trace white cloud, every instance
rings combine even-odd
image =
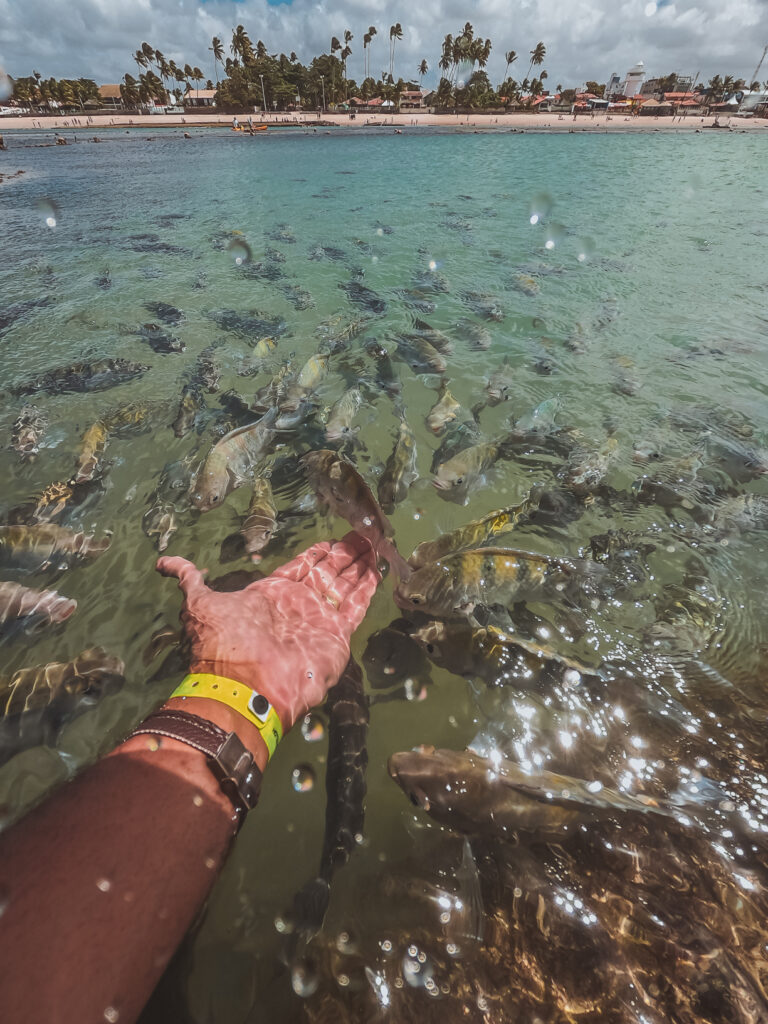
[[[0,0],[0,66],[16,77],[31,74],[33,67],[46,77],[90,77],[102,82],[116,82],[126,72],[137,73],[131,55],[144,39],[177,63],[199,65],[207,76],[214,77],[209,47],[212,35],[221,35],[227,48],[235,24],[243,23],[254,41],[263,39],[271,52],[296,52],[303,62],[328,49],[331,36],[350,28],[354,34],[349,76],[362,79],[362,35],[372,23],[380,30],[373,43],[371,68],[377,76],[388,65],[389,25],[399,19],[405,34],[396,49],[396,73],[412,77],[420,60],[426,57],[431,69],[426,84],[436,84],[441,42],[446,33],[456,34],[469,18],[477,34],[491,38],[494,46],[488,70],[494,84],[503,76],[505,50],[515,49],[520,56],[511,73],[521,79],[528,69],[528,53],[539,39],[545,41],[548,84],[581,85],[587,78],[604,82],[612,71],[622,72],[642,58],[649,74],[696,73],[705,81],[715,73],[749,77],[765,43],[758,28],[768,23],[768,0],[685,0],[659,5],[654,15],[646,15],[647,0],[525,0],[512,8],[507,0],[484,0],[482,5],[466,0],[424,0],[418,5],[404,4],[402,12],[386,0],[298,0],[270,7],[265,0],[207,0],[66,0]],[[760,78],[768,78],[768,65],[764,65]]]

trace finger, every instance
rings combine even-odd
[[[156,564],[157,571],[162,575],[169,577],[176,577],[185,596],[189,598],[206,589],[204,584],[203,575],[192,562],[177,556],[172,557],[161,557]]]
[[[336,579],[329,586],[325,596],[333,598],[338,607],[356,590],[362,577],[368,572],[373,571],[378,575],[372,550],[369,546],[367,551],[362,554],[338,575]]]
[[[361,557],[365,557],[369,562],[372,568],[376,568],[376,557],[370,540],[354,531],[350,531],[339,541],[333,544],[332,557],[341,571]]]
[[[295,558],[272,572],[272,577],[288,579],[299,583],[317,563],[327,558],[331,548],[330,542],[324,541],[312,546],[304,551]]]
[[[358,580],[355,586],[341,604],[339,608],[339,615],[348,622],[353,632],[363,620],[368,609],[371,600],[381,579],[380,575],[375,568],[367,567]]]

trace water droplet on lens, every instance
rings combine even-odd
[[[119,1019],[119,1012],[114,1006],[108,1006],[105,1010],[103,1015],[105,1020],[111,1024],[115,1024]]]
[[[57,226],[59,219],[59,211],[57,206],[52,200],[46,199],[41,199],[36,202],[35,206],[37,211],[43,218],[44,222],[48,227],[53,229]]]
[[[590,238],[584,238],[577,241],[577,258],[579,262],[586,262],[593,256],[596,247],[594,241]]]
[[[388,957],[392,955],[394,951],[394,944],[390,938],[384,938],[379,941],[379,946],[383,954]]]
[[[107,892],[111,889],[112,885],[111,881],[105,878],[99,878],[96,883],[97,888],[102,892]]]
[[[293,968],[291,972],[291,982],[294,992],[300,997],[305,998],[310,997],[317,990],[319,982],[319,977],[314,963],[310,959],[306,959],[297,963]]]
[[[383,228],[380,227],[376,229],[376,232],[377,236],[382,236],[383,238],[384,233]]]
[[[553,203],[551,197],[548,193],[542,192],[532,197],[529,206],[529,220],[532,225],[536,225],[546,218],[551,211]]]
[[[315,779],[315,773],[311,766],[305,764],[297,766],[293,769],[291,777],[293,789],[297,792],[308,792],[314,787]]]
[[[409,985],[416,988],[425,987],[427,983],[433,981],[434,968],[426,954],[420,951],[415,945],[410,945],[402,962],[403,977]]]
[[[350,930],[344,930],[337,935],[336,947],[339,952],[346,955],[351,955],[359,952],[359,942],[356,935]]]
[[[250,248],[246,242],[239,240],[234,240],[229,243],[227,249],[236,266],[241,266],[251,261],[251,252]]]
[[[278,915],[274,920],[274,927],[279,934],[291,934],[294,929],[293,921],[289,918]]]
[[[318,714],[313,712],[306,715],[302,721],[301,730],[302,735],[305,741],[313,743],[318,742],[324,738],[325,734],[325,725],[322,719]]]
[[[13,89],[13,86],[10,78],[4,70],[0,69],[0,102],[3,102],[11,97]]]
[[[546,228],[546,236],[544,245],[547,250],[551,250],[560,244],[565,236],[565,228],[560,224],[553,223]]]

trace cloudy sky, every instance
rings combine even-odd
[[[117,82],[126,71],[137,74],[131,55],[144,39],[177,63],[199,65],[207,76],[214,77],[209,45],[214,34],[222,37],[228,50],[233,26],[242,22],[253,40],[263,39],[271,52],[295,50],[301,61],[328,50],[330,38],[349,28],[354,34],[349,76],[362,79],[362,35],[373,24],[379,33],[372,46],[372,68],[377,76],[388,64],[388,27],[399,19],[405,33],[396,53],[396,74],[412,78],[422,57],[436,70],[442,38],[471,21],[477,34],[492,38],[493,50],[488,70],[494,84],[503,76],[505,50],[515,49],[520,56],[512,74],[520,80],[528,69],[527,55],[539,39],[546,44],[549,84],[579,85],[589,78],[604,82],[613,70],[622,74],[638,60],[644,60],[648,75],[698,72],[705,81],[716,73],[748,78],[753,71],[768,40],[768,0],[519,0],[423,0],[399,4],[382,0],[298,0],[276,3],[255,0],[0,0],[0,67],[13,76],[29,75],[35,68],[45,77],[90,77],[100,83]],[[435,85],[438,77],[431,70],[425,84]],[[759,76],[768,80],[768,57]]]

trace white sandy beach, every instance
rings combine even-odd
[[[737,131],[768,129],[768,119],[727,115],[705,117],[690,114],[677,117],[647,115],[634,117],[602,113],[573,115],[552,113],[462,114],[458,115],[405,111],[384,116],[360,113],[352,120],[347,113],[326,113],[319,117],[311,113],[252,115],[254,124],[295,125],[302,124],[309,128],[332,125],[348,128],[363,128],[373,124],[394,129],[424,126],[465,131],[497,130],[564,131],[615,131],[694,130],[713,127],[716,121],[721,127]],[[184,115],[130,115],[121,113],[77,116],[9,117],[0,119],[0,133],[17,130],[83,131],[95,135],[112,129],[136,126],[157,128],[170,127],[219,127],[232,125],[232,114],[191,111]],[[241,125],[247,115],[239,115]]]

